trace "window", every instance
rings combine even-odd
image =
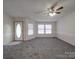
[[[33,24],[28,24],[28,35],[33,35]]]
[[[14,23],[15,31],[15,35],[14,33],[15,37],[15,40],[23,40],[23,30],[22,32],[23,28],[23,24],[22,26],[23,22],[21,21],[15,21]]]
[[[19,39],[21,35],[21,26],[22,25],[18,24],[16,26],[16,35]]]
[[[51,34],[52,32],[52,25],[50,24],[38,24],[38,34]]]
[[[38,27],[38,34],[44,34],[44,24],[39,24]]]
[[[46,24],[45,27],[45,34],[51,34],[52,32],[52,25],[50,24]]]

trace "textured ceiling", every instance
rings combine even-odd
[[[8,14],[10,16],[15,17],[19,17],[17,16],[21,17],[25,17],[27,20],[27,18],[39,21],[55,21],[60,18],[65,16],[66,15],[72,13],[70,12],[74,12],[75,6],[75,1],[73,0],[61,0],[59,3],[59,4],[64,6],[64,8],[61,13],[60,15],[56,15],[52,17],[48,16],[40,15],[41,14],[37,14],[34,12],[38,12],[43,10],[50,6],[50,5],[55,3],[55,2],[59,0],[3,0],[3,3],[4,13]]]

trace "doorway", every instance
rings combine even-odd
[[[23,40],[23,21],[15,21],[15,40]]]

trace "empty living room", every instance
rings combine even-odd
[[[75,59],[75,0],[3,0],[3,59]]]

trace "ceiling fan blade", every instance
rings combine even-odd
[[[55,12],[56,14],[60,14],[62,12]]]
[[[62,6],[60,7],[57,9],[56,8],[57,11],[63,9],[65,7]]]
[[[54,10],[54,9],[57,5],[58,4],[58,0],[55,4],[50,7],[50,9]]]
[[[61,0],[59,0],[55,2],[50,8],[50,9],[54,10],[54,9],[58,4]]]

